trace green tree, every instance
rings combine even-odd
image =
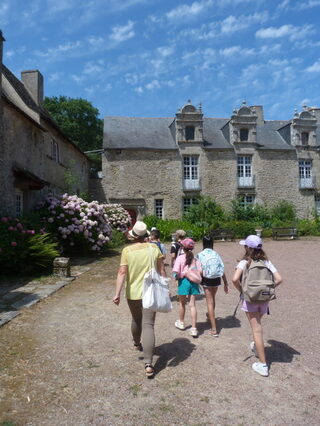
[[[99,110],[92,105],[89,101],[79,98],[75,99],[64,96],[54,97],[46,97],[44,100],[44,106],[54,120],[68,137],[84,152],[102,149],[103,129],[103,120],[99,118]],[[89,157],[92,161],[94,168],[100,169],[101,155],[94,154],[90,154]]]

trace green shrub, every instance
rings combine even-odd
[[[310,235],[319,236],[320,234],[320,222],[316,220],[310,221],[312,220],[303,219],[298,222],[298,226],[297,226],[299,234],[302,236],[305,235]]]
[[[123,245],[127,243],[127,239],[124,233],[117,230],[113,230],[111,239],[107,244],[107,248],[111,248],[113,249],[122,247]]]
[[[2,271],[6,273],[30,272],[39,268],[46,268],[51,266],[53,258],[59,255],[56,244],[51,241],[48,234],[44,233],[44,229],[37,230],[27,225],[28,219],[24,222],[23,218],[1,217],[0,222],[1,245],[0,248],[0,266]],[[29,224],[30,226],[30,217]]]
[[[295,222],[297,218],[296,214],[296,210],[293,204],[285,200],[281,200],[273,206],[271,207],[270,211],[270,215],[272,219],[273,222],[281,221],[284,222]]]
[[[193,205],[184,213],[184,218],[187,222],[196,223],[198,227],[204,228],[208,228],[225,220],[225,213],[222,207],[214,200],[207,196],[205,197],[199,197],[199,201],[198,204]]]
[[[166,220],[160,219],[154,216],[148,216],[144,218],[144,221],[147,225],[149,229],[156,227],[160,231],[161,235],[161,241],[170,241],[172,237],[176,230],[181,229],[185,230],[188,236],[196,240],[201,239],[205,232],[203,228],[196,223],[194,224],[189,222],[185,220],[173,219]]]

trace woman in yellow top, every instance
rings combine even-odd
[[[120,266],[118,272],[116,286],[116,292],[113,301],[118,306],[120,302],[120,295],[124,284],[126,284],[126,295],[127,301],[132,317],[131,328],[134,344],[134,348],[144,352],[145,370],[147,377],[152,377],[154,374],[154,369],[152,365],[152,361],[155,343],[154,327],[155,317],[155,312],[142,308],[142,294],[144,277],[151,267],[155,267],[162,277],[167,275],[164,266],[163,255],[155,244],[145,242],[145,238],[149,235],[145,222],[137,221],[132,229],[129,233],[135,243],[124,248],[121,255]],[[141,343],[141,335],[142,337],[142,346]]]

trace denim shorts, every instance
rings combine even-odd
[[[260,312],[261,314],[265,314],[268,312],[269,302],[253,303],[248,302],[244,300],[243,299],[242,307],[241,309],[246,312]]]
[[[180,295],[196,295],[200,294],[200,292],[199,285],[195,283],[190,282],[187,278],[183,278],[178,280],[178,287],[177,294]]]

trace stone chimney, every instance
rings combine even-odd
[[[21,74],[21,79],[24,84],[26,88],[29,92],[36,104],[40,106],[42,105],[44,96],[44,90],[43,77],[41,73],[37,70],[30,70],[28,71],[22,71]]]
[[[264,119],[263,106],[259,105],[257,106],[252,106],[252,109],[254,109],[257,116],[257,122],[256,120],[257,125],[263,125],[264,123]]]

